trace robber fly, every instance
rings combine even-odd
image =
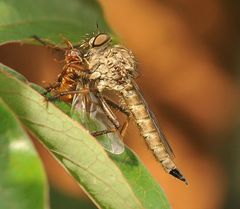
[[[128,120],[124,124],[120,132],[123,137],[129,121],[132,117],[133,118],[141,134],[145,140],[148,146],[152,151],[157,160],[161,163],[166,172],[181,180],[187,184],[187,182],[185,178],[177,168],[173,160],[174,156],[173,152],[164,135],[159,127],[153,114],[149,109],[137,85],[134,80],[137,74],[136,62],[132,52],[126,48],[120,45],[115,45],[113,44],[109,35],[105,33],[100,33],[89,39],[85,40],[84,46],[88,46],[83,52],[83,59],[85,59],[90,73],[88,82],[92,83],[95,94],[101,102],[102,109],[105,110],[105,113],[117,130],[119,128],[118,121],[113,113],[109,111],[110,107],[102,95],[105,90],[114,91],[121,99],[119,107],[115,102],[114,106],[118,106],[118,109],[127,115]]]
[[[115,128],[104,112],[103,107],[99,104],[102,102],[94,93],[91,89],[92,82],[89,82],[89,69],[86,65],[86,61],[83,57],[82,52],[84,49],[84,44],[81,45],[81,51],[78,49],[73,47],[71,43],[67,40],[64,40],[67,46],[66,48],[61,48],[54,45],[35,36],[34,35],[34,39],[35,39],[48,47],[65,52],[64,59],[64,63],[63,70],[58,76],[57,81],[46,88],[45,95],[50,92],[51,96],[46,99],[50,100],[54,100],[58,98],[63,101],[71,104],[71,116],[78,121],[90,131],[93,136],[97,137],[100,142],[106,150],[114,154],[119,154],[123,153],[124,149],[124,145],[121,137],[119,133],[111,130],[115,129]],[[105,100],[108,102],[111,100]],[[110,108],[108,111],[111,112]]]
[[[83,124],[91,118],[99,118],[101,126],[98,132],[92,135],[98,136],[108,134],[112,134],[112,139],[108,143],[104,145],[107,150],[113,153],[118,154],[123,152],[124,146],[119,138],[123,138],[129,123],[130,119],[134,120],[141,134],[156,158],[162,165],[165,171],[170,174],[179,179],[187,184],[187,181],[176,166],[173,160],[174,156],[173,152],[164,135],[159,127],[153,114],[149,109],[137,85],[134,80],[138,74],[136,66],[136,62],[132,52],[126,48],[120,45],[116,45],[112,44],[111,37],[105,33],[100,33],[90,38],[84,40],[78,49],[71,46],[66,50],[65,57],[65,65],[63,71],[60,75],[57,84],[49,88],[57,93],[58,97],[66,99],[65,97],[71,101],[73,112],[78,113],[82,111],[88,113],[80,120]],[[113,112],[112,107],[127,115],[127,119],[121,127],[118,120]],[[121,100],[117,102],[110,100],[103,95],[106,90],[114,92]],[[67,58],[74,58],[73,54],[77,53],[77,59],[72,60]],[[84,125],[88,128],[91,129],[88,125]]]

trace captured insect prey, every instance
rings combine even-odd
[[[165,171],[175,177],[188,184],[187,181],[173,161],[174,155],[172,150],[160,128],[153,114],[149,109],[147,104],[134,80],[138,75],[135,58],[132,52],[128,49],[120,45],[114,45],[111,40],[111,36],[105,33],[98,33],[92,37],[84,39],[79,47],[73,47],[69,41],[65,41],[67,45],[65,52],[65,64],[62,72],[58,77],[57,81],[47,88],[47,92],[51,92],[52,99],[59,98],[66,102],[71,103],[72,111],[71,109],[72,116],[77,118],[100,142],[106,150],[114,154],[121,154],[124,150],[124,146],[123,139],[130,120],[135,122],[141,135],[157,160],[161,163]],[[117,110],[126,116],[126,121],[121,125],[118,118],[114,113],[113,109]],[[110,91],[113,95],[117,96],[118,100],[107,97],[105,91]],[[94,128],[92,121],[97,121]]]

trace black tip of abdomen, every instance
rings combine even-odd
[[[168,173],[182,181],[187,185],[188,185],[188,183],[186,179],[180,172],[177,168],[173,169]]]

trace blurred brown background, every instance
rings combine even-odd
[[[175,152],[177,164],[184,173],[190,183],[188,187],[165,173],[161,167],[154,159],[151,153],[146,147],[133,123],[128,131],[125,142],[136,152],[165,190],[173,209],[205,209],[240,208],[240,201],[238,197],[240,193],[240,133],[238,133],[239,117],[239,82],[240,52],[239,37],[240,33],[239,20],[239,6],[237,1],[211,0],[206,1],[174,0],[165,1],[149,0],[124,0],[120,1],[100,0],[107,20],[113,29],[120,37],[124,45],[133,50],[138,60],[141,76],[137,81],[141,88],[151,108],[156,115]],[[54,81],[61,69],[59,65],[53,61],[51,52],[42,47],[16,44],[8,44],[0,48],[0,61],[20,71],[31,81],[42,85],[43,79],[48,83]],[[82,192],[74,183],[43,149],[40,148],[51,183],[62,190],[76,197],[82,197]]]

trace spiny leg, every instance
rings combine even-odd
[[[91,132],[91,135],[95,137],[107,134],[112,133],[113,133],[117,130],[116,129],[112,129],[110,130],[106,129],[104,130],[93,132]]]
[[[119,121],[118,121],[116,116],[115,115],[112,111],[108,104],[102,96],[101,94],[97,93],[96,95],[99,101],[99,103],[102,108],[104,112],[108,118],[112,123],[116,129],[119,129],[120,127]]]
[[[98,98],[100,99],[101,103],[101,105],[106,114],[112,123],[114,126],[114,122],[113,118],[117,118],[116,117],[113,113],[109,111],[110,109],[109,105],[110,106],[115,109],[121,112],[127,116],[127,119],[122,126],[120,130],[120,134],[123,140],[124,136],[125,138],[126,131],[128,127],[129,123],[131,119],[131,115],[129,111],[125,108],[121,106],[120,106],[113,101],[109,99],[98,94]],[[106,130],[106,133],[110,133],[119,130],[120,126],[114,127],[117,129],[110,131]],[[108,115],[109,113],[113,114],[108,116]],[[119,124],[118,120],[117,123]],[[110,118],[111,116],[112,120]]]
[[[127,117],[131,117],[131,113],[125,108],[119,105],[113,101],[107,98],[108,97],[103,97],[107,104],[113,108],[121,112],[127,116]]]
[[[67,91],[59,92],[55,95],[52,96],[47,99],[51,101],[52,101],[60,97],[68,95],[72,95],[77,94],[85,93],[88,91],[86,90],[73,90],[71,91]]]
[[[61,83],[60,82],[56,82],[52,84],[50,84],[47,88],[46,86],[45,90],[41,95],[45,96],[44,97],[44,101],[46,104],[46,108],[48,108],[48,103],[50,100],[48,96],[46,95],[53,90],[54,89],[55,89],[61,85]]]
[[[118,130],[114,128],[114,129],[109,130],[107,129],[100,131],[92,132],[91,135],[95,137],[100,136],[106,134],[113,133],[117,131]],[[126,130],[127,130],[129,124],[130,118],[128,118],[124,123],[122,127],[121,126],[120,135],[122,139],[124,138],[126,134]]]
[[[126,131],[128,127],[129,123],[131,119],[131,113],[125,108],[117,104],[113,101],[105,97],[104,98],[104,99],[109,105],[110,106],[115,109],[121,112],[127,116],[127,119],[122,126],[120,130],[120,134],[123,139],[125,137]]]
[[[98,131],[91,133],[94,137],[99,136],[110,133],[113,133],[117,131],[120,127],[119,123],[116,117],[104,99],[100,94],[98,94],[96,95],[99,101],[99,103],[103,110],[106,115],[114,127],[115,128],[109,129],[111,130],[107,129],[104,130]]]
[[[47,87],[44,89],[47,90],[43,93],[41,94],[45,96],[50,92],[51,92],[51,90],[55,89],[61,85],[61,83],[60,82],[56,82],[52,84],[51,84]]]
[[[121,131],[120,129],[120,134],[122,138],[123,140],[126,134],[126,131],[128,127],[131,117],[128,117],[127,119],[122,126]]]

